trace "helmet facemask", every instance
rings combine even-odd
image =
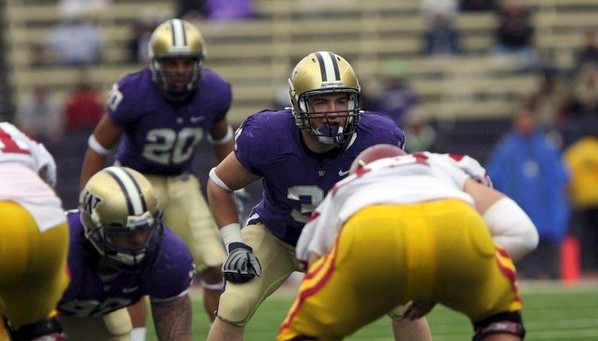
[[[118,224],[103,225],[99,224],[93,229],[87,229],[85,234],[97,251],[101,255],[112,261],[111,263],[120,270],[134,272],[141,269],[141,265],[151,261],[152,256],[156,254],[161,240],[164,233],[164,227],[161,220],[161,213],[155,218],[151,216],[150,212],[146,212],[141,216],[131,216],[127,218],[128,222],[126,226]]]
[[[141,173],[126,167],[111,166],[103,169],[90,178],[81,193],[79,205],[80,212],[80,218],[84,228],[84,235],[106,262],[108,266],[116,269],[133,272],[140,272],[146,264],[153,262],[158,252],[158,248],[164,232],[164,227],[162,223],[162,213],[151,183]]]
[[[203,58],[199,56],[172,56],[158,57],[153,57],[151,66],[154,81],[168,94],[175,97],[184,97],[195,90],[201,79],[203,66]],[[183,59],[183,58],[188,59],[193,62],[193,67],[191,71],[182,73],[174,71],[166,71],[164,64],[170,60]],[[179,82],[184,83],[179,85]]]
[[[163,92],[176,100],[184,99],[196,89],[201,79],[204,59],[205,55],[205,43],[201,34],[197,28],[189,22],[179,19],[171,19],[158,26],[153,32],[148,44],[149,56],[151,60],[150,67],[153,79],[161,88]],[[174,61],[181,63],[180,59],[185,59],[193,64],[190,71],[183,74],[176,72],[166,71],[165,63],[174,63]],[[173,64],[173,69],[180,69],[180,64],[175,68]],[[186,78],[183,82],[180,78]]]
[[[348,143],[354,135],[359,121],[360,109],[360,85],[352,67],[344,58],[332,52],[324,51],[319,51],[310,54],[301,60],[294,68],[289,79],[289,95],[292,106],[292,112],[295,118],[295,124],[301,129],[308,129],[311,134],[315,136],[320,143],[342,147]],[[347,98],[347,108],[340,111],[323,111],[319,109],[315,109],[313,103],[319,101],[317,97],[323,97],[340,94],[345,94]],[[337,123],[339,115],[345,118],[343,126]],[[316,119],[325,123],[314,123]]]
[[[336,89],[327,91],[309,91],[299,96],[298,103],[299,110],[295,112],[295,120],[298,127],[304,129],[309,129],[309,132],[317,138],[320,143],[329,145],[344,146],[355,132],[359,119],[360,112],[359,105],[359,96],[358,92],[352,89]],[[348,97],[348,110],[317,112],[311,110],[309,105],[310,99],[316,96],[321,96],[329,94],[347,93]],[[318,128],[312,121],[315,119],[322,119],[326,122]],[[343,125],[338,125],[340,124],[331,118],[334,117],[344,117],[345,121]]]

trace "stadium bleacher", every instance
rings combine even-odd
[[[258,19],[223,24],[209,21],[198,23],[207,41],[208,51],[207,64],[230,80],[235,94],[234,104],[230,116],[237,123],[254,111],[271,105],[276,89],[286,82],[289,63],[311,51],[321,49],[333,50],[350,59],[362,79],[373,82],[385,72],[385,62],[400,57],[408,63],[407,71],[413,85],[426,99],[425,105],[430,116],[440,120],[485,117],[504,117],[510,114],[514,100],[529,93],[535,85],[530,76],[515,74],[516,63],[498,62],[486,54],[493,41],[491,31],[495,24],[493,14],[460,14],[455,24],[462,33],[467,58],[422,58],[419,54],[421,32],[425,25],[417,1],[389,1],[379,0],[363,1],[345,0],[338,3],[288,0],[256,0]],[[7,59],[12,66],[12,84],[16,100],[25,96],[35,82],[45,82],[62,95],[79,79],[76,70],[64,70],[51,65],[32,66],[33,45],[41,42],[50,27],[61,19],[54,1],[45,0],[7,0],[8,38],[11,48]],[[572,63],[571,49],[581,45],[581,31],[595,25],[598,3],[590,0],[524,0],[534,11],[538,47],[553,54],[559,67],[566,68]],[[105,41],[103,63],[88,70],[89,78],[104,91],[119,77],[138,67],[126,63],[126,45],[133,33],[133,24],[139,17],[141,8],[166,17],[174,13],[174,3],[161,1],[120,0],[112,2],[109,8],[97,14]],[[487,92],[505,92],[506,96],[475,96]],[[435,72],[437,81],[430,81],[427,72]],[[475,95],[464,96],[464,91]]]
[[[234,93],[233,106],[229,115],[231,121],[238,125],[248,114],[272,105],[277,90],[286,83],[290,65],[309,52],[322,49],[335,51],[350,60],[366,87],[376,88],[387,73],[387,62],[400,58],[405,64],[405,74],[416,91],[422,97],[425,112],[445,133],[446,148],[467,146],[471,149],[457,151],[468,152],[483,160],[500,133],[509,126],[505,124],[520,99],[532,92],[537,86],[534,74],[520,73],[516,62],[509,58],[497,59],[489,56],[488,50],[493,44],[492,30],[496,23],[492,13],[460,13],[456,20],[456,26],[462,34],[465,55],[458,57],[421,57],[420,52],[420,35],[426,24],[420,13],[419,1],[353,0],[332,1],[255,0],[258,15],[256,19],[225,23],[205,21],[197,23],[207,42],[207,65],[231,81]],[[61,19],[54,0],[7,0],[5,14],[7,26],[4,38],[9,44],[5,58],[10,66],[10,84],[14,104],[26,97],[34,84],[42,83],[51,87],[59,97],[65,95],[80,78],[82,70],[57,67],[51,63],[40,65],[32,64],[36,51],[33,47],[43,41],[50,28]],[[113,0],[108,8],[96,14],[104,39],[102,63],[84,70],[88,79],[105,93],[114,81],[140,66],[127,62],[127,44],[134,34],[134,24],[142,14],[152,13],[161,18],[173,16],[175,2],[154,0]],[[554,56],[554,63],[562,70],[570,69],[573,61],[573,49],[581,45],[583,30],[597,27],[598,0],[523,0],[533,11],[537,47],[544,53]],[[76,166],[74,171],[63,176],[75,186]],[[486,130],[482,137],[476,125],[482,126],[489,121],[488,127],[500,127]]]

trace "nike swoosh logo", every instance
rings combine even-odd
[[[134,286],[136,287],[124,288],[122,290],[123,293],[128,293],[133,292],[137,290],[138,290],[139,287],[138,286]]]
[[[350,170],[342,171],[344,170],[339,170],[338,175],[342,177],[347,175],[348,174]]]
[[[191,123],[195,123],[200,122],[203,120],[204,120],[205,117],[201,116],[192,116],[194,117],[190,117],[190,119]]]

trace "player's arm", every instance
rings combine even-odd
[[[80,185],[82,189],[90,177],[103,168],[107,157],[118,142],[123,132],[123,128],[118,125],[106,114],[104,114],[97,125],[93,133],[88,140],[88,146],[84,157],[80,179]]]
[[[209,132],[208,139],[213,148],[218,161],[220,162],[233,150],[234,142],[234,133],[232,127],[226,118],[224,118],[216,123],[213,128]]]
[[[338,231],[340,227],[336,217],[338,217],[338,213],[334,208],[330,192],[313,212],[309,220],[304,227],[298,240],[296,247],[296,256],[301,265],[305,264],[307,270],[319,259],[328,252],[334,243]]]
[[[210,209],[219,228],[233,223],[239,223],[235,201],[233,195],[233,191],[240,189],[260,179],[260,177],[248,171],[238,160],[234,153],[229,153],[226,158],[210,171],[207,186],[207,195]]]
[[[173,340],[180,341],[193,340],[192,333],[192,305],[188,292],[183,295],[171,300],[151,300],[151,306],[152,314],[158,340]]]
[[[252,248],[244,242],[241,233],[236,203],[234,198],[233,191],[244,187],[259,179],[260,177],[248,171],[238,160],[232,151],[222,162],[210,171],[207,186],[207,194],[210,210],[220,230],[220,234],[227,250],[227,256],[222,268],[225,279],[232,282],[241,283],[251,280],[256,275],[261,276],[261,265],[252,252]]]
[[[494,241],[508,252],[512,259],[516,261],[522,258],[537,247],[539,236],[535,226],[529,217],[518,204],[500,192],[477,182],[472,178],[468,178],[465,182],[464,187],[464,191],[468,193],[474,198],[477,210],[482,214],[491,232]]]

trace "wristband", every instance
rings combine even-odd
[[[211,169],[209,173],[209,179],[213,181],[217,186],[229,192],[233,192],[218,176],[215,171],[215,167]]]
[[[233,136],[233,130],[231,126],[230,125],[227,127],[227,131],[224,137],[220,138],[222,139],[214,140],[208,133],[207,137],[208,141],[211,145],[216,146],[225,144],[231,140],[232,140]]]
[[[111,151],[108,149],[102,146],[97,140],[93,134],[89,136],[88,142],[88,146],[94,151],[99,154],[103,156],[105,156],[109,155]]]
[[[219,232],[223,241],[227,248],[230,243],[236,242],[243,243],[241,232],[240,225],[239,223],[231,223],[220,228]]]

